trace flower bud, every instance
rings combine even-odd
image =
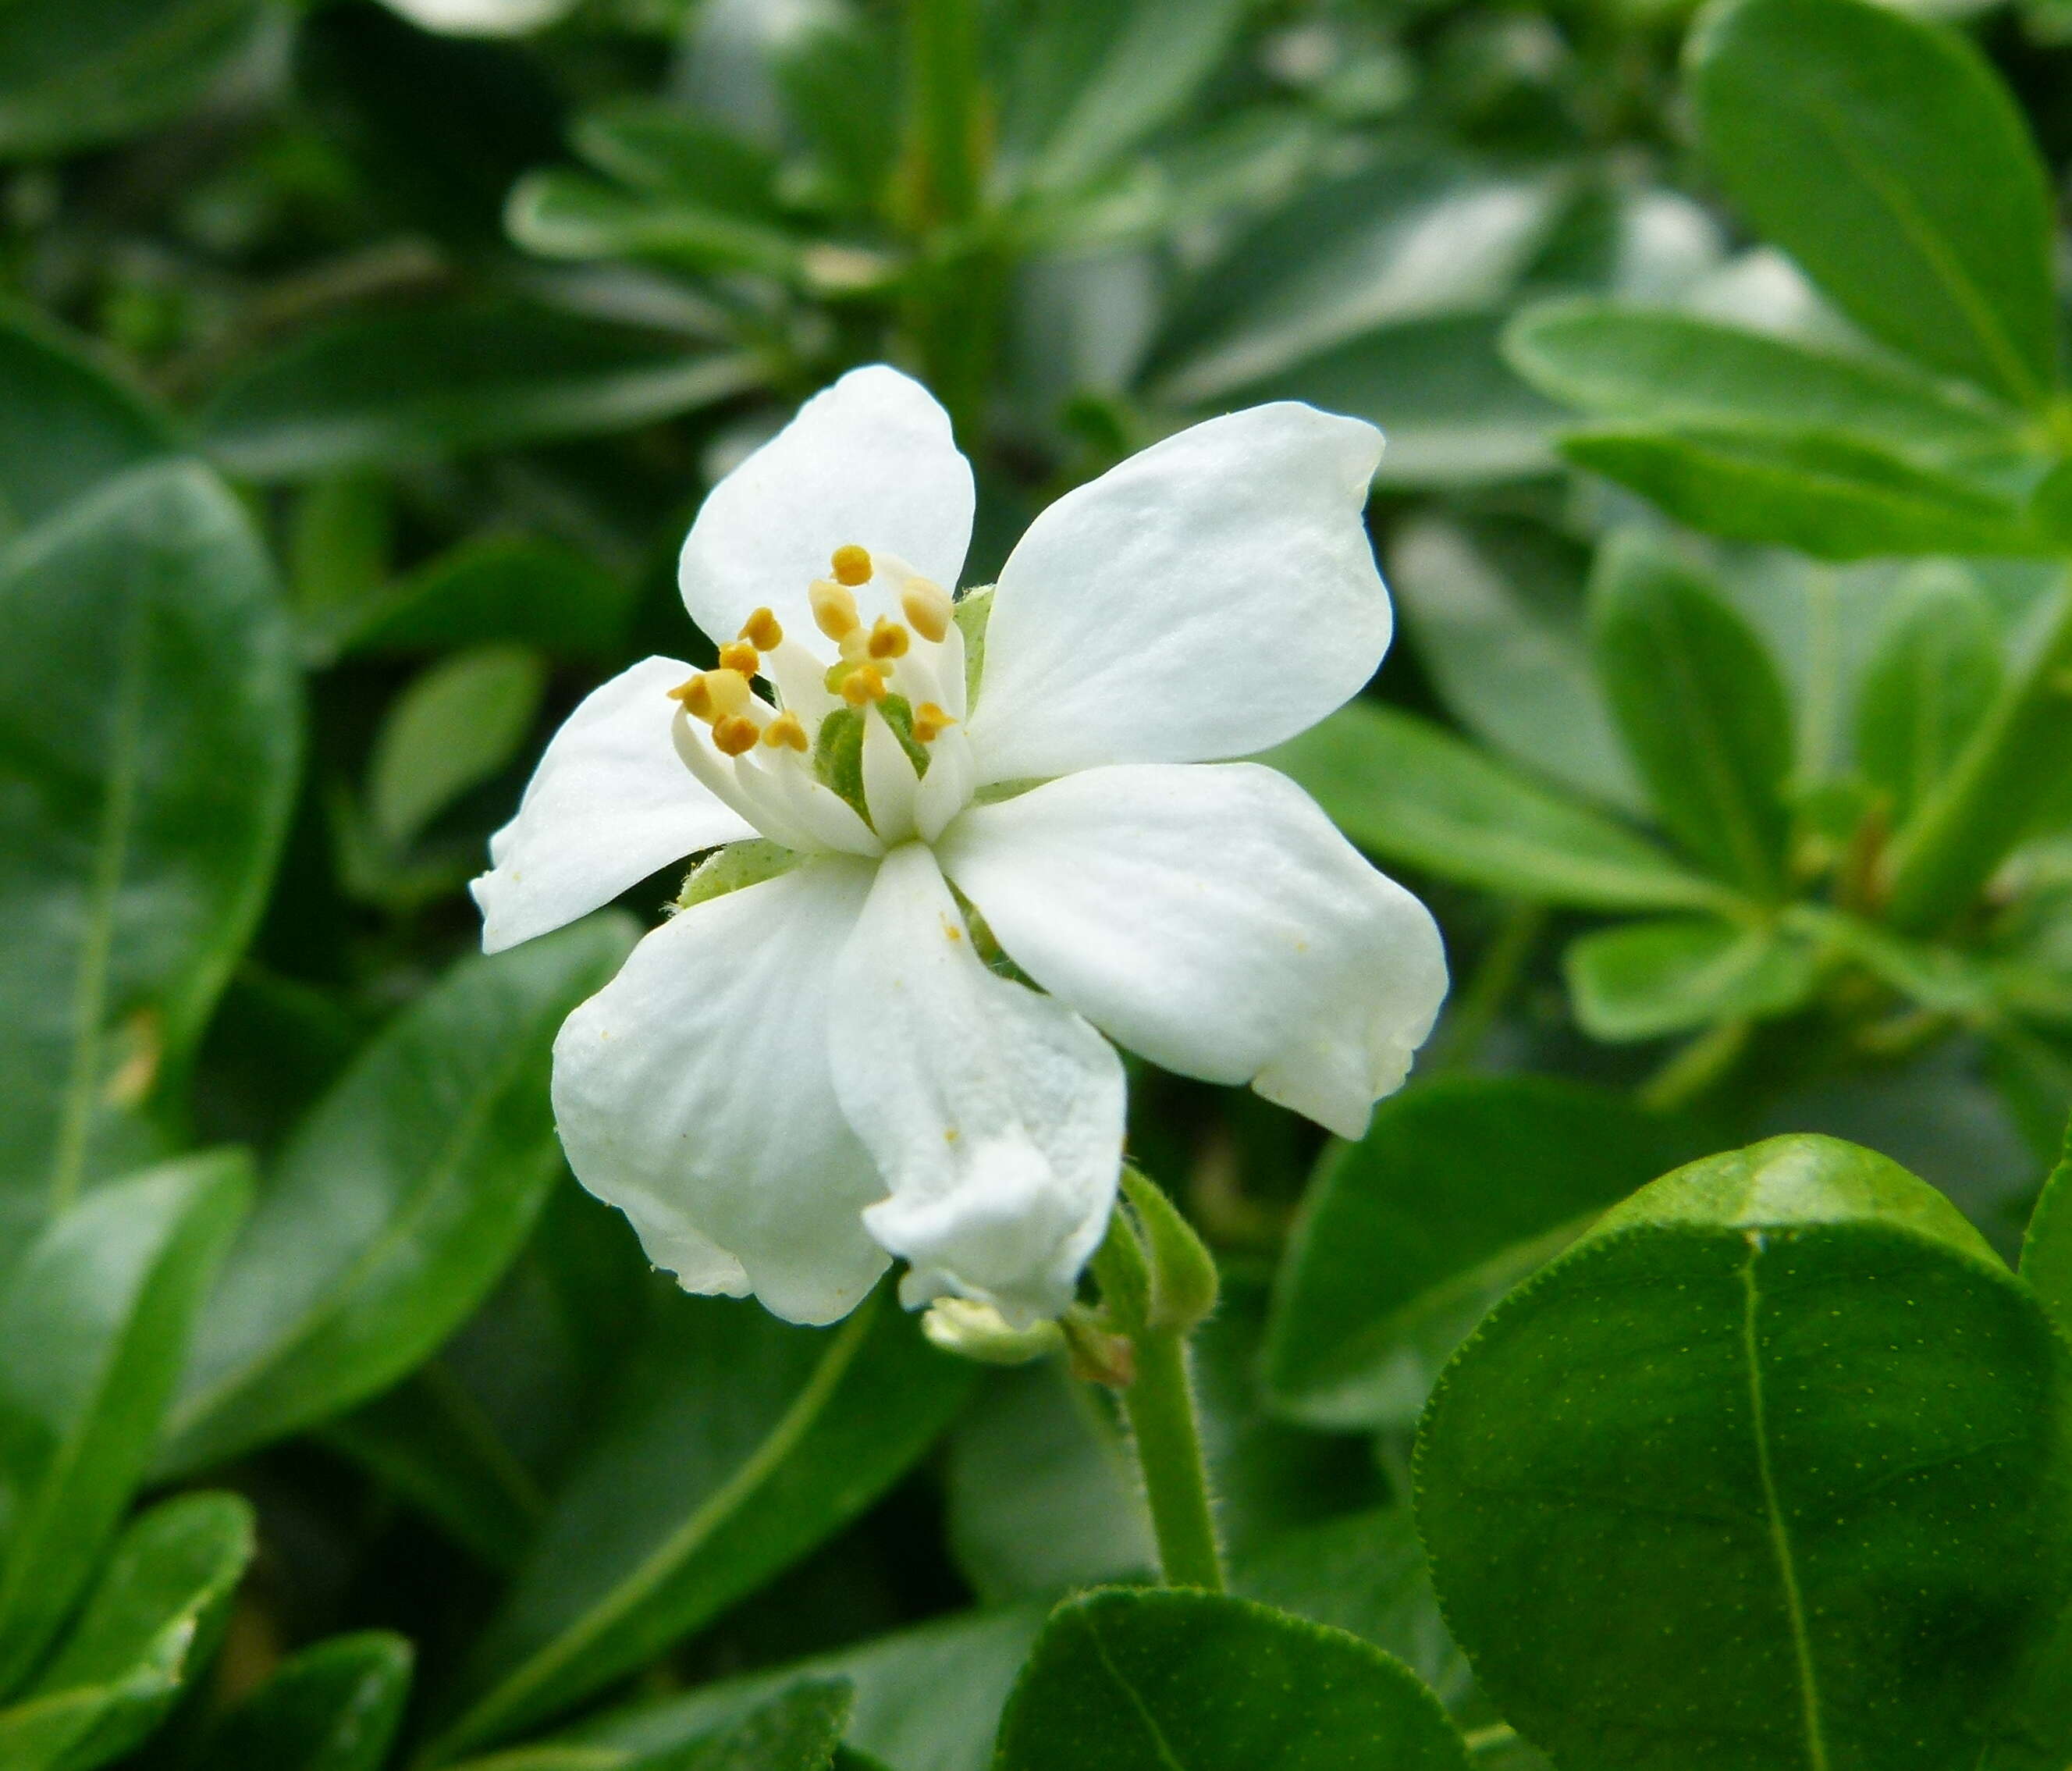
[[[985,1364],[1013,1365],[1031,1362],[1055,1352],[1064,1345],[1064,1337],[1056,1321],[1039,1320],[1027,1329],[1014,1329],[991,1305],[961,1297],[945,1296],[931,1304],[922,1318],[922,1330],[931,1343],[945,1353]]]

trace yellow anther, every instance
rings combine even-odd
[[[717,721],[745,714],[754,696],[747,678],[734,669],[720,669],[704,673],[701,679],[705,686],[709,710],[698,716]]]
[[[713,741],[716,748],[728,756],[740,756],[754,747],[760,735],[755,723],[741,715],[730,715],[722,718],[715,723],[713,732]]]
[[[859,626],[860,619],[853,595],[845,587],[827,579],[816,579],[809,586],[809,601],[816,624],[828,638],[838,642]]]
[[[870,658],[881,661],[898,659],[909,650],[911,636],[904,627],[885,617],[880,617],[873,626],[868,639],[867,651]]]
[[[948,727],[957,722],[940,706],[931,702],[923,702],[914,711],[912,720],[912,735],[917,740],[924,743],[931,742]]]
[[[944,638],[953,616],[954,603],[949,595],[939,585],[930,580],[917,578],[910,581],[902,595],[902,608],[912,628],[930,642],[939,643]]]
[[[742,640],[738,640],[720,646],[717,662],[722,669],[738,673],[745,678],[751,678],[759,673],[761,663],[759,653],[754,645]]]
[[[669,698],[676,700],[692,717],[709,722],[713,716],[711,694],[701,672],[667,692]]]
[[[779,715],[763,728],[761,736],[763,743],[771,748],[786,748],[804,753],[811,748],[810,739],[803,723],[796,712],[787,710]]]
[[[739,632],[738,638],[763,653],[774,650],[783,643],[783,630],[773,611],[767,606],[755,609]]]
[[[836,579],[843,585],[853,587],[868,582],[873,575],[874,564],[870,553],[861,546],[849,544],[836,549],[831,558],[831,566]]]
[[[841,693],[845,702],[851,706],[861,708],[867,704],[883,700],[888,691],[884,673],[874,665],[867,664],[857,666],[845,674],[841,683]]]

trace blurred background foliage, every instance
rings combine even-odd
[[[9,0],[0,9],[1,755],[59,785],[0,801],[0,967],[11,1015],[0,1209],[35,1270],[11,1292],[10,1333],[76,1335],[96,1382],[43,1407],[56,1437],[13,1492],[71,1497],[0,1568],[0,1613],[21,1629],[12,1725],[54,1693],[87,1718],[38,1765],[106,1763],[171,1716],[145,1763],[227,1768],[368,1715],[329,1767],[382,1763],[417,1660],[408,1736],[459,1755],[619,1702],[528,1767],[620,1765],[738,1718],[802,1654],[857,1681],[856,1740],[899,1771],[976,1765],[1047,1595],[1149,1568],[1149,1543],[1102,1402],[1047,1367],[972,1378],[885,1305],[826,1335],[673,1292],[560,1167],[543,1080],[552,1032],[676,888],[658,877],[613,916],[485,963],[464,888],[556,723],[591,686],[641,655],[697,648],[673,589],[676,548],[709,484],[845,367],[889,358],[930,381],[979,470],[980,580],[1048,500],[1195,417],[1282,397],[1372,418],[1389,436],[1371,516],[1403,632],[1370,694],[1276,758],[1441,914],[1457,992],[1412,1086],[1359,1147],[1329,1151],[1262,1102],[1133,1068],[1133,1154],[1187,1204],[1229,1273],[1203,1354],[1215,1460],[1241,1588],[1403,1654],[1472,1726],[1490,1720],[1437,1616],[1401,1507],[1410,1432],[1437,1369],[1484,1307],[1614,1200],[1698,1151],[1785,1130],[1858,1136],[1934,1181],[2004,1250],[2019,1234],[2072,1101],[2072,673],[2055,190],[2072,142],[2072,8],[2057,0],[1952,8],[2019,101],[2049,167],[2046,189],[1984,86],[1955,80],[1926,121],[1957,157],[1942,212],[1993,309],[1969,345],[1906,252],[1852,229],[1847,163],[1798,208],[1740,118],[1762,45],[1714,44],[1685,74],[1680,0]],[[122,1299],[84,1328],[68,1313],[88,1209],[127,1226]],[[123,1560],[179,1551],[190,1596],[121,1636]],[[90,1579],[101,1582],[73,1646],[19,1686]],[[161,1501],[115,1536],[133,1493],[208,1475],[215,1493]],[[86,1505],[65,1461],[96,1432],[111,1446]]]

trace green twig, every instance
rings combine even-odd
[[[1166,1584],[1222,1591],[1225,1582],[1198,1423],[1186,1339],[1178,1330],[1151,1330],[1137,1339],[1135,1378],[1121,1393],[1144,1484]]]

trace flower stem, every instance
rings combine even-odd
[[[1135,1380],[1120,1392],[1145,1486],[1166,1584],[1221,1592],[1225,1584],[1191,1383],[1186,1335],[1175,1329],[1149,1329],[1137,1338]]]

